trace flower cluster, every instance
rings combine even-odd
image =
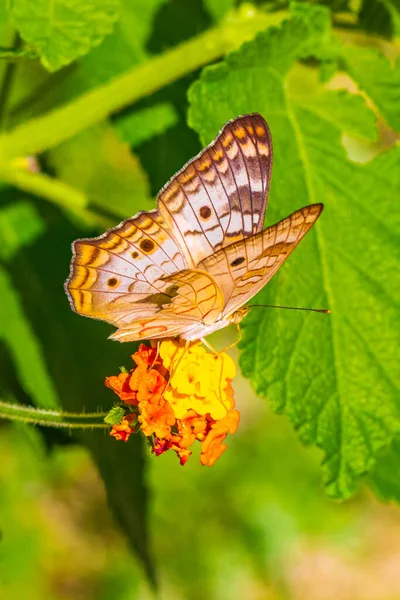
[[[122,402],[123,412],[119,409],[117,422],[113,424],[111,435],[117,439],[127,441],[131,433],[140,429],[149,440],[154,454],[159,455],[171,449],[176,452],[182,465],[186,462],[191,454],[190,446],[197,440],[201,443],[201,464],[211,466],[226,449],[224,441],[228,433],[234,433],[238,427],[239,413],[235,408],[231,382],[236,373],[235,365],[230,357],[223,353],[217,355],[207,352],[199,342],[194,342],[185,347],[177,341],[167,340],[162,342],[157,349],[141,344],[138,351],[131,356],[136,366],[130,372],[123,371],[119,375],[106,378],[105,384],[117,394]]]

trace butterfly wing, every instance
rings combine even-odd
[[[204,272],[187,270],[185,259],[158,211],[151,211],[127,220],[99,238],[78,240],[73,245],[74,252],[70,276],[66,283],[66,289],[72,308],[77,312],[86,316],[106,321],[118,327],[117,332],[111,337],[123,341],[180,335],[198,321],[215,319],[222,310],[224,302],[222,293],[212,276]]]
[[[127,220],[98,238],[77,240],[73,245],[73,256],[70,275],[66,283],[66,289],[72,308],[77,312],[86,316],[107,321],[115,325],[125,323],[125,313],[129,311],[132,319],[137,315],[152,313],[155,305],[170,301],[169,284],[161,278],[186,268],[186,261],[172,235],[165,226],[162,218],[157,211],[151,211]]]
[[[205,258],[221,248],[261,231],[263,227],[272,166],[272,146],[271,137],[267,123],[258,113],[240,117],[226,124],[214,141],[172,178],[159,193],[159,209],[191,267],[195,268]]]
[[[127,323],[124,327],[123,323],[110,338],[122,341],[131,341],[154,338],[171,337],[184,334],[196,328],[199,323],[206,325],[214,323],[222,312],[224,304],[224,298],[221,290],[213,277],[204,271],[184,270],[162,279],[169,285],[170,297],[170,302],[165,302],[159,306],[153,306],[153,312],[140,316],[136,313],[136,320],[130,319],[129,312],[124,318]]]
[[[227,318],[257,294],[273,276],[316,221],[323,210],[323,204],[315,204],[300,209],[278,223],[250,237],[246,238],[220,250],[200,263],[199,268],[203,268],[212,275],[223,292],[225,303],[221,318]]]

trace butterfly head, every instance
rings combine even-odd
[[[250,306],[243,306],[230,315],[229,320],[231,323],[236,324],[240,323],[245,316],[250,312],[251,308]]]

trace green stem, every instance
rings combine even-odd
[[[8,161],[14,157],[37,154],[57,145],[87,128],[103,120],[110,115],[204,65],[216,60],[228,52],[237,48],[245,41],[253,38],[257,32],[266,29],[269,25],[280,22],[287,15],[286,11],[270,14],[266,14],[251,7],[251,10],[241,8],[234,16],[220,25],[160,55],[150,59],[107,83],[87,93],[70,103],[43,116],[31,120],[14,128],[11,132],[0,137],[0,154],[3,161]]]
[[[12,404],[0,400],[0,418],[14,420],[39,425],[58,427],[79,428],[107,428],[110,426],[105,424],[103,420],[107,413],[103,412],[93,413],[75,413],[61,412],[52,410],[38,409],[33,407],[16,404]]]
[[[33,173],[21,168],[9,166],[0,167],[0,176],[1,180],[22,190],[49,199],[56,204],[62,207],[77,210],[87,208],[88,204],[88,199],[84,193],[58,180],[41,173]]]
[[[103,229],[108,229],[116,223],[88,209],[89,203],[88,197],[81,191],[45,174],[39,173],[33,173],[13,165],[7,165],[5,166],[0,166],[0,180],[23,191],[36,195],[49,201],[63,208],[70,210],[79,216],[90,225]]]

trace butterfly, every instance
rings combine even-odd
[[[323,204],[313,204],[300,209],[278,223],[263,229],[272,169],[272,141],[267,122],[258,113],[238,117],[226,124],[212,143],[182,168],[158,193],[158,209],[141,212],[96,238],[74,241],[70,274],[65,286],[73,310],[82,315],[106,321],[117,327],[111,338],[120,342],[176,337],[189,341],[200,339],[232,323],[238,323],[248,311],[245,305],[273,276],[317,220],[323,208]]]

